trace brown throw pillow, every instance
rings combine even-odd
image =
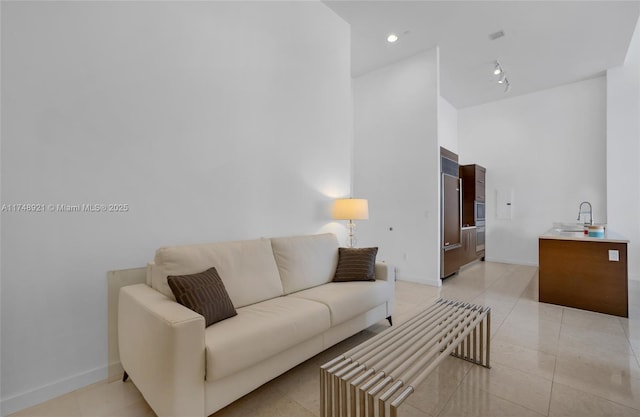
[[[338,263],[333,280],[334,282],[355,281],[375,281],[375,263],[378,247],[364,248],[344,248],[340,247]]]
[[[220,277],[214,266],[206,271],[192,275],[174,276],[168,276],[168,284],[172,291],[178,303],[204,316],[207,327],[212,324],[237,315],[236,311]]]

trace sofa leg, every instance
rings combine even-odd
[[[387,319],[391,327],[393,325],[392,320],[392,316],[389,316],[385,319]]]
[[[122,382],[126,382],[129,376],[127,372],[125,370],[123,374]]]

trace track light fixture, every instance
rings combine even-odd
[[[496,76],[498,76],[497,82],[500,84],[505,86],[504,93],[506,93],[510,91],[510,83],[507,77],[506,71],[502,68],[501,64],[496,60],[495,63],[493,73]]]

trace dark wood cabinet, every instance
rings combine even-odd
[[[484,212],[484,207],[486,188],[485,184],[486,172],[485,168],[476,164],[469,165],[461,165],[459,169],[459,174],[462,181],[462,195],[463,199],[462,212],[462,224],[472,226],[476,225],[476,203],[482,204],[482,209]],[[484,221],[484,213],[482,213],[482,221]]]
[[[549,239],[539,238],[539,301],[620,316],[628,318],[628,292],[627,243],[582,241],[563,239]],[[618,251],[618,261],[610,261],[610,251]]]
[[[476,250],[476,228],[468,228],[462,229],[461,240],[461,247],[462,253],[460,257],[461,259],[461,265],[464,265],[474,261],[478,258]]]
[[[441,274],[441,278],[444,278],[454,274],[458,271],[461,265],[462,248],[458,246],[454,247],[456,248],[443,249],[442,257]]]
[[[462,227],[471,227],[462,231],[468,235],[466,239],[462,236],[462,246],[464,254],[461,256],[462,266],[477,259],[484,260],[485,252],[485,217],[486,169],[478,164],[471,164],[459,166],[459,174],[462,185]]]
[[[485,202],[485,183],[486,169],[478,165],[475,165],[475,197],[476,201]]]

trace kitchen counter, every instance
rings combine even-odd
[[[551,239],[564,240],[585,241],[602,242],[613,243],[627,243],[630,241],[619,234],[605,228],[605,232],[604,237],[590,237],[582,232],[570,232],[560,231],[555,228],[551,228],[543,234],[538,237],[541,239]]]
[[[582,232],[561,231],[555,226],[539,237],[539,301],[624,317],[628,317],[628,287],[627,250],[628,240],[614,232],[606,230],[604,237],[590,237]]]

